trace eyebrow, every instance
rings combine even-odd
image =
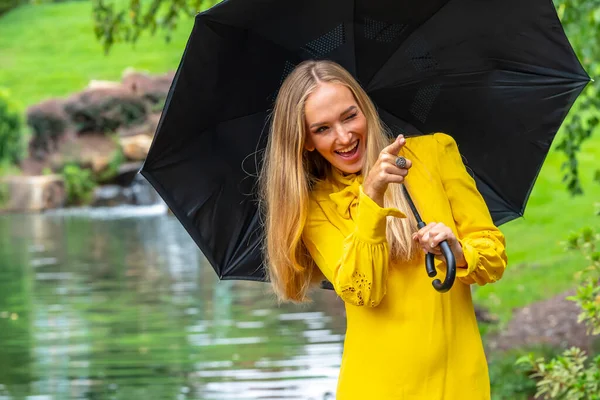
[[[340,118],[341,117],[346,114],[357,109],[357,107],[353,105],[354,106],[351,106],[340,114]],[[311,129],[318,126],[327,124],[325,123],[327,122],[318,122],[320,123],[315,123],[311,124],[309,128]]]

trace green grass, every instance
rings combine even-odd
[[[90,2],[77,2],[37,5],[25,5],[0,17],[0,86],[8,87],[17,101],[26,107],[48,97],[66,96],[83,88],[93,79],[119,80],[124,70],[129,67],[154,73],[160,73],[176,69],[193,23],[191,18],[182,19],[169,44],[160,32],[155,36],[143,35],[135,46],[118,43],[107,57],[93,33]],[[598,224],[600,218],[593,217],[593,203],[600,200],[600,185],[592,184],[592,169],[600,166],[600,135],[596,134],[586,145],[582,154],[581,167],[586,195],[572,198],[562,184],[560,166],[564,159],[562,155],[554,152],[549,155],[530,199],[524,218],[507,224],[501,228],[508,238],[509,268],[500,282],[475,289],[475,300],[488,307],[506,323],[513,309],[551,296],[573,287],[573,273],[584,266],[584,261],[575,253],[564,253],[560,244],[570,232],[591,224]]]
[[[0,86],[8,87],[14,99],[24,107],[28,106],[50,97],[63,97],[82,89],[92,80],[120,80],[123,72],[128,67],[153,73],[163,73],[177,68],[180,59],[193,24],[193,18],[183,18],[168,44],[165,40],[163,33],[159,32],[154,36],[145,33],[134,46],[130,44],[116,44],[106,56],[101,45],[94,35],[90,2],[77,1],[54,4],[24,5],[0,17]]]
[[[582,152],[580,166],[585,193],[581,196],[571,197],[561,181],[563,176],[560,167],[565,158],[561,153],[552,151],[547,158],[530,197],[524,218],[509,222],[500,228],[506,235],[509,264],[502,280],[494,284],[476,288],[474,295],[475,301],[489,308],[505,322],[510,318],[513,308],[524,306],[533,302],[545,299],[574,287],[574,273],[588,265],[578,252],[565,252],[561,244],[571,232],[577,231],[586,226],[600,228],[600,217],[594,217],[594,203],[600,202],[600,184],[593,182],[593,171],[600,167],[600,136],[597,132],[585,145]]]

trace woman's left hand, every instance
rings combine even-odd
[[[437,259],[444,260],[441,250],[437,245],[446,239],[455,257],[457,267],[466,267],[466,262],[462,247],[458,240],[451,229],[442,223],[430,223],[413,234],[413,240],[418,242],[425,253],[433,253]]]

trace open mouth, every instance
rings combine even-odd
[[[335,151],[335,153],[339,155],[344,158],[350,158],[356,154],[358,150],[359,144],[359,140],[357,140],[354,144],[344,149]]]

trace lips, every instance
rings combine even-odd
[[[357,151],[359,146],[359,140],[357,140],[354,144],[343,149],[334,152],[342,157],[347,158],[351,157],[356,154]]]

